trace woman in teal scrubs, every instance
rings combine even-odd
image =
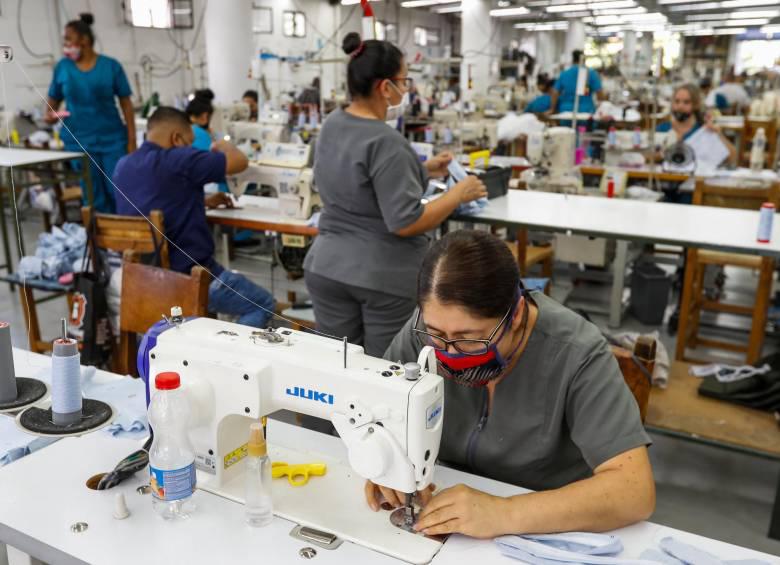
[[[114,213],[116,209],[114,190],[110,181],[119,158],[136,149],[134,113],[130,97],[132,92],[123,68],[117,60],[94,52],[95,37],[91,27],[94,20],[91,14],[81,14],[80,18],[65,25],[63,57],[55,67],[48,95],[49,110],[46,116],[47,121],[54,123],[62,117],[65,125],[61,133],[65,149],[71,151],[86,151],[90,156],[90,170],[93,188],[93,206],[99,212]],[[124,119],[124,124],[116,108],[115,98],[118,98]],[[63,101],[67,104],[67,111],[59,112],[59,108]],[[86,191],[83,198],[86,204],[87,196]]]
[[[214,96],[210,89],[197,90],[185,109],[190,120],[194,134],[194,140],[192,146],[199,150],[209,151],[213,142],[209,129],[209,123],[214,110],[212,103]]]

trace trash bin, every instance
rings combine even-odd
[[[644,261],[636,263],[633,270],[631,282],[631,293],[630,304],[633,315],[642,323],[648,325],[661,325],[668,302],[671,288],[671,280],[666,272],[653,263]]]

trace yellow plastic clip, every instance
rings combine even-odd
[[[290,485],[295,487],[307,484],[310,476],[322,476],[326,474],[327,468],[326,464],[322,463],[315,463],[291,465],[285,462],[272,462],[272,477],[275,479],[286,475]]]
[[[474,168],[478,166],[485,169],[488,167],[491,154],[489,150],[483,150],[470,153],[469,158],[470,168]]]

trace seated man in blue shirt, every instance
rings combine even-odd
[[[573,50],[572,55],[572,66],[562,72],[554,84],[552,96],[552,106],[556,112],[570,112],[574,110],[575,95],[577,88],[577,80],[580,63],[585,54],[580,50]],[[599,100],[603,98],[601,79],[597,71],[593,69],[586,69],[587,75],[584,94],[579,97],[577,113],[594,113],[596,109],[593,95],[597,93]]]
[[[536,97],[526,106],[525,111],[527,113],[543,114],[552,111],[552,102],[550,93],[552,88],[553,82],[547,75],[546,73],[538,74],[537,81],[537,87],[540,93],[541,94]]]
[[[238,316],[238,323],[259,328],[265,327],[274,310],[274,300],[271,294],[242,275],[223,268],[214,258],[214,243],[206,218],[206,207],[212,208],[220,205],[233,206],[230,196],[224,193],[216,193],[204,198],[203,186],[208,183],[224,181],[226,174],[235,174],[247,169],[248,160],[242,152],[226,141],[216,141],[211,152],[191,148],[194,136],[188,117],[185,113],[170,107],[159,107],[148,120],[147,139],[139,149],[121,159],[116,168],[113,179],[121,194],[117,194],[117,211],[123,215],[147,215],[154,209],[162,209],[166,235],[172,243],[170,247],[170,263],[173,270],[188,274],[196,264],[207,268],[215,278],[209,286],[209,311]]]

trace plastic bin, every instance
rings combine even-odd
[[[671,279],[666,272],[653,263],[649,262],[638,262],[634,267],[631,280],[631,295],[630,304],[633,315],[642,323],[648,325],[659,325],[663,324],[664,314],[668,303],[671,287]]]

